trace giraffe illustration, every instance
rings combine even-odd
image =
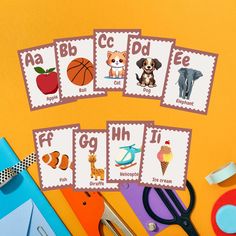
[[[93,153],[91,153],[90,155],[89,153],[88,160],[90,162],[91,170],[91,178],[95,177],[95,180],[97,180],[97,177],[100,176],[100,180],[104,180],[104,169],[97,169],[95,166],[96,159],[96,155]]]

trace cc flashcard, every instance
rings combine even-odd
[[[125,76],[125,72],[127,57],[127,44],[129,35],[139,35],[141,32],[141,30],[114,30],[95,30],[94,33],[95,62],[95,89],[100,90],[100,89],[113,90],[119,90],[123,89],[123,85]]]
[[[73,130],[79,129],[79,124],[64,126],[42,129],[33,130],[34,139],[40,178],[41,187],[43,190],[54,189],[72,185],[73,183],[72,179],[73,175],[73,162],[72,164],[73,156]]]
[[[31,48],[18,51],[19,60],[20,60],[21,67],[29,102],[30,108],[32,110],[43,108],[50,106],[57,105],[61,101],[59,92],[58,87],[58,74],[56,68],[55,55],[54,48],[53,44],[49,44]]]
[[[118,189],[118,183],[107,183],[106,168],[106,164],[107,158],[106,160],[107,147],[106,142],[107,134],[105,130],[80,130],[78,131],[74,131],[73,137],[74,141],[74,161],[75,165],[74,178],[74,189],[83,191],[86,190],[90,191],[95,190],[95,191],[100,190],[104,190],[109,191]]]
[[[93,42],[93,37],[87,37],[86,36],[82,37],[65,39],[60,39],[54,40],[55,49],[56,55],[56,64],[58,69],[59,79],[59,88],[61,92],[62,99],[65,100],[70,99],[68,100],[79,98],[99,96],[104,96],[106,92],[100,91],[94,91],[93,85],[94,75],[94,66],[93,61],[94,57]]]
[[[127,59],[126,76],[123,94],[125,96],[144,97],[149,98],[160,99],[162,96],[167,70],[169,60],[171,51],[174,45],[175,41],[174,39],[161,38],[153,37],[145,37],[129,36],[128,43],[128,52]]]
[[[190,143],[191,139],[191,130],[187,129],[174,128],[161,126],[151,126],[145,128],[144,148],[142,156],[141,166],[140,171],[140,183],[149,186],[159,187],[169,189],[185,189],[187,171],[189,154]]]
[[[108,134],[107,138],[108,148],[107,158],[108,174],[108,178],[107,176],[109,182],[137,181],[139,177],[140,163],[141,155],[143,147],[143,143],[144,129],[146,125],[152,125],[154,122],[130,121],[125,122],[119,121],[113,121],[107,123],[107,130]]]
[[[160,105],[164,106],[199,113],[206,114],[208,110],[209,102],[213,79],[215,71],[217,59],[217,54],[209,53],[185,48],[179,47],[175,47],[172,52],[171,59],[169,65],[167,78],[166,80],[163,98]]]

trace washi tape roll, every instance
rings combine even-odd
[[[229,163],[215,171],[214,171],[207,176],[206,177],[207,182],[210,184],[216,184],[224,181],[229,178],[235,174],[236,174],[236,166],[234,162],[231,162]]]

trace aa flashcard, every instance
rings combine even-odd
[[[191,130],[187,129],[174,128],[161,126],[151,126],[145,128],[144,148],[142,156],[141,166],[140,171],[140,183],[148,186],[161,187],[169,189],[184,189],[185,187],[187,170],[188,164],[189,152],[191,137]]]
[[[107,162],[108,170],[108,181],[110,182],[137,181],[139,177],[140,163],[141,155],[143,147],[143,143],[144,129],[147,124],[150,125],[154,122],[130,121],[125,122],[119,121],[113,121],[107,123],[107,127],[108,137],[107,136],[108,150],[107,156],[108,160]]]
[[[139,35],[141,32],[141,30],[114,30],[95,30],[94,33],[95,63],[95,89],[118,90],[123,89],[125,75],[125,71],[127,58],[127,44],[129,35]]]
[[[107,155],[107,146],[106,144],[107,134],[105,130],[80,130],[78,131],[74,131],[73,140],[74,138],[74,161],[75,165],[74,178],[74,189],[83,191],[86,190],[90,191],[95,190],[118,190],[118,183],[107,183],[106,169]]]
[[[93,37],[87,37],[86,36],[82,37],[65,39],[60,39],[54,40],[55,49],[56,55],[56,62],[58,70],[59,76],[59,88],[61,92],[62,99],[72,99],[88,97],[100,96],[104,96],[106,92],[100,91],[94,91],[94,81],[94,65],[93,61],[94,59],[93,41]]]
[[[55,55],[54,48],[53,44],[47,44],[49,45],[44,45],[32,48],[21,50],[18,51],[18,54],[20,62],[26,90],[27,92],[30,109],[33,110],[50,106],[60,103],[60,96],[58,88],[58,73],[56,69]]]
[[[171,50],[176,40],[172,39],[149,37],[145,37],[129,36],[128,45],[128,52],[127,61],[126,76],[123,94],[126,96],[143,97],[158,99],[162,96],[164,84],[166,76],[168,64],[170,56]]]
[[[71,186],[73,183],[73,162],[72,164],[73,156],[73,130],[79,129],[79,123],[74,125],[64,126],[42,129],[33,130],[33,133],[38,164],[41,186],[42,190],[59,188],[67,186]]]
[[[179,47],[175,47],[172,52],[172,54],[169,66],[168,71],[163,97],[161,104],[163,106],[199,113],[206,114],[208,109],[209,104],[209,100],[211,91],[213,79],[215,71],[217,59],[217,54],[210,53]]]

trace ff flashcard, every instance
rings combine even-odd
[[[100,190],[113,191],[118,189],[118,183],[107,183],[107,178],[106,174],[107,170],[106,167],[107,157],[106,159],[107,147],[106,142],[107,134],[105,130],[80,130],[78,131],[74,131],[73,140],[74,138],[74,161],[75,165],[74,178],[74,189],[78,191],[82,191],[86,190],[91,191],[95,190],[96,191]]]
[[[129,35],[139,35],[141,31],[139,30],[114,30],[95,30],[94,33],[95,62],[95,89],[98,90],[104,89],[107,90],[122,90],[124,85],[125,71],[127,59],[127,44]]]
[[[169,66],[168,71],[163,97],[161,104],[163,106],[199,113],[206,114],[208,110],[210,96],[212,85],[217,59],[217,54],[209,53],[185,48],[179,47],[175,47],[172,52],[172,54]]]
[[[33,130],[33,133],[38,164],[40,177],[41,187],[43,190],[61,188],[61,187],[70,186],[73,184],[73,173],[73,162],[72,164],[73,156],[73,130],[79,129],[79,123],[74,125],[64,126],[42,129]]]
[[[151,126],[145,128],[144,148],[142,156],[141,166],[140,171],[140,183],[148,186],[165,188],[170,189],[185,189],[187,171],[189,154],[190,143],[191,139],[191,130],[187,129],[173,128],[169,127],[157,126]]]

